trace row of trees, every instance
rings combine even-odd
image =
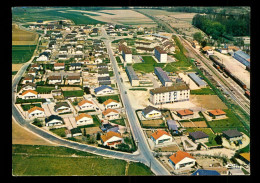
[[[250,34],[250,14],[234,16],[230,15],[231,16],[219,15],[202,15],[198,14],[193,17],[192,24],[193,25],[198,28],[205,32],[208,35],[212,36],[213,39],[219,39],[223,37],[230,39],[234,36],[249,36]]]

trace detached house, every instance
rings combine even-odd
[[[225,118],[226,117],[226,113],[220,109],[218,109],[214,110],[208,111],[209,115],[210,116],[214,119]]]
[[[24,77],[22,84],[31,83],[35,82],[34,81],[34,77],[32,76],[28,76]]]
[[[197,131],[189,133],[189,138],[191,138],[195,143],[199,143],[201,142],[205,143],[209,141],[208,140],[209,136],[205,133],[201,131]]]
[[[243,136],[243,134],[236,130],[230,130],[232,129],[228,130],[222,132],[222,136],[224,137],[231,142],[239,140],[242,140]]]
[[[172,142],[172,136],[167,132],[163,130],[158,129],[158,130],[155,131],[151,136],[151,138],[156,145],[161,144],[167,143],[168,142]]]
[[[68,76],[67,78],[68,84],[80,84],[80,76]]]
[[[181,110],[177,111],[177,116],[178,116],[182,119],[187,119],[192,118],[194,114],[193,111],[192,111],[188,109],[183,109],[185,110]]]
[[[85,99],[83,100],[78,103],[78,108],[79,106],[80,110],[90,110],[94,109],[94,106],[92,101],[86,100]]]
[[[37,61],[48,61],[50,56],[50,53],[48,52],[42,52],[36,60]]]
[[[54,107],[54,111],[60,113],[70,112],[71,110],[71,109],[68,103],[66,102],[59,102],[61,103],[56,103],[56,105]]]
[[[34,99],[38,98],[38,92],[37,92],[33,90],[26,90],[28,91],[24,91],[21,95],[22,95],[22,99]]]
[[[44,117],[45,116],[44,109],[40,107],[35,106],[35,107],[32,108],[28,110],[28,116],[29,118],[36,117]]]
[[[65,68],[65,63],[54,63],[54,70],[64,70]]]
[[[38,64],[33,64],[32,63],[31,68],[39,70],[41,66]]]
[[[110,120],[117,119],[119,118],[119,112],[117,110],[108,108],[107,110],[106,108],[106,110],[102,112],[102,117]]]
[[[79,63],[71,63],[70,66],[70,70],[76,70],[81,69],[81,65],[83,64]]]
[[[47,118],[45,118],[45,125],[47,126],[51,126],[62,125],[63,124],[63,120],[60,116],[56,115],[52,115]]]
[[[208,55],[213,55],[214,53],[213,49],[209,46],[206,46],[202,48],[202,51]]]
[[[112,108],[119,108],[120,106],[118,101],[111,99],[107,99],[109,100],[106,100],[103,104],[105,108],[105,109]]]
[[[162,116],[161,111],[156,108],[152,106],[150,106],[146,107],[146,108],[142,110],[142,114],[145,118],[150,119],[161,118]]]
[[[83,113],[79,114],[79,115],[75,117],[77,125],[79,126],[82,125],[88,125],[93,124],[93,119],[91,115]]]
[[[24,85],[23,84],[22,89],[23,91],[32,90],[36,90],[36,84],[34,83],[28,83]]]
[[[111,131],[108,132],[104,135],[101,136],[101,141],[103,144],[104,145],[115,147],[117,144],[121,144],[123,141],[123,139],[120,133],[115,132]]]
[[[37,69],[32,68],[31,67],[27,73],[29,75],[31,75],[35,77],[36,76],[38,72]]]
[[[186,167],[190,167],[194,166],[196,161],[195,158],[188,153],[183,151],[178,151],[169,157],[169,161],[174,168],[175,170]]]
[[[62,76],[49,76],[48,79],[49,84],[61,84],[62,82]]]
[[[98,95],[102,95],[114,93],[114,92],[113,88],[106,85],[103,85],[99,87],[94,89],[94,92]]]

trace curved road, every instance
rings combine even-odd
[[[108,52],[110,56],[115,73],[118,84],[127,113],[134,138],[138,141],[138,152],[133,154],[115,151],[87,145],[74,142],[63,139],[55,135],[49,133],[31,124],[23,118],[17,109],[15,105],[15,92],[19,81],[34,57],[29,61],[23,65],[23,66],[16,75],[12,83],[12,114],[16,121],[22,126],[44,138],[49,140],[60,145],[75,149],[92,153],[103,156],[132,161],[144,163],[145,165],[150,166],[151,164],[151,170],[157,175],[171,175],[155,158],[150,150],[146,141],[140,125],[130,104],[129,100],[127,96],[124,92],[125,92],[124,86],[120,83],[120,79],[115,59],[112,50],[110,46],[111,40],[104,40],[106,47],[107,45]],[[103,34],[109,39],[104,30]]]

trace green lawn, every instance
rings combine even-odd
[[[38,86],[36,90],[38,93],[43,94],[50,94],[52,90],[55,90],[55,87],[44,87]]]
[[[35,45],[14,45],[16,46],[12,46],[12,64],[17,64],[24,63],[30,60],[36,47]]]
[[[109,96],[101,96],[97,97],[98,102],[102,104],[104,102],[109,99],[111,99],[115,100],[119,102],[119,95],[111,95]]]
[[[25,111],[27,111],[32,108],[36,106],[38,107],[42,107],[40,103],[35,103],[37,104],[27,104],[21,105],[22,109]]]
[[[51,132],[57,134],[59,136],[64,137],[67,135],[65,133],[66,127],[61,127],[63,128],[51,129],[50,130]]]
[[[78,90],[74,91],[63,91],[63,96],[66,97],[80,97],[84,95],[84,91],[82,90]]]
[[[142,57],[144,61],[143,63],[137,63],[133,64],[133,66],[134,70],[139,71],[146,72],[144,73],[154,72],[154,67],[162,67],[166,64],[162,63],[158,63],[154,60],[152,56],[142,56]]]
[[[117,63],[122,63],[120,57],[118,55],[116,58]]]
[[[245,129],[243,125],[235,115],[230,109],[226,109],[222,110],[225,111],[228,118],[227,119],[223,119],[211,121],[206,122],[208,123],[208,124],[212,129],[215,133],[222,133],[222,131],[230,129],[237,129],[238,131],[246,133],[248,135],[249,135],[247,131]]]
[[[114,71],[109,71],[109,76],[112,77],[114,76]]]
[[[120,125],[125,126],[125,122],[123,118],[120,119],[110,120],[111,123],[114,123]]]
[[[153,175],[150,169],[146,166],[140,163],[131,162],[129,166],[128,173],[125,172],[126,168],[126,161],[114,159],[106,158],[85,152],[72,149],[60,146],[50,146],[28,145],[12,145],[12,167],[14,176],[36,176],[34,175],[43,176],[53,176],[62,175],[66,176],[73,175],[79,175],[86,176],[91,175],[106,176],[110,176],[141,175]],[[74,154],[80,157],[70,157]],[[21,154],[16,153],[27,153],[27,155]],[[61,157],[58,155],[67,156],[65,157]]]
[[[191,90],[190,93],[192,95],[217,95],[215,93],[211,88],[207,87],[206,88],[202,88],[197,90]]]

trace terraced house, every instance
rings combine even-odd
[[[152,89],[150,91],[150,97],[149,99],[151,103],[155,105],[169,103],[179,102],[183,101],[187,101],[189,100],[190,92],[188,85],[184,84],[175,84],[175,85],[167,87],[163,87]]]

